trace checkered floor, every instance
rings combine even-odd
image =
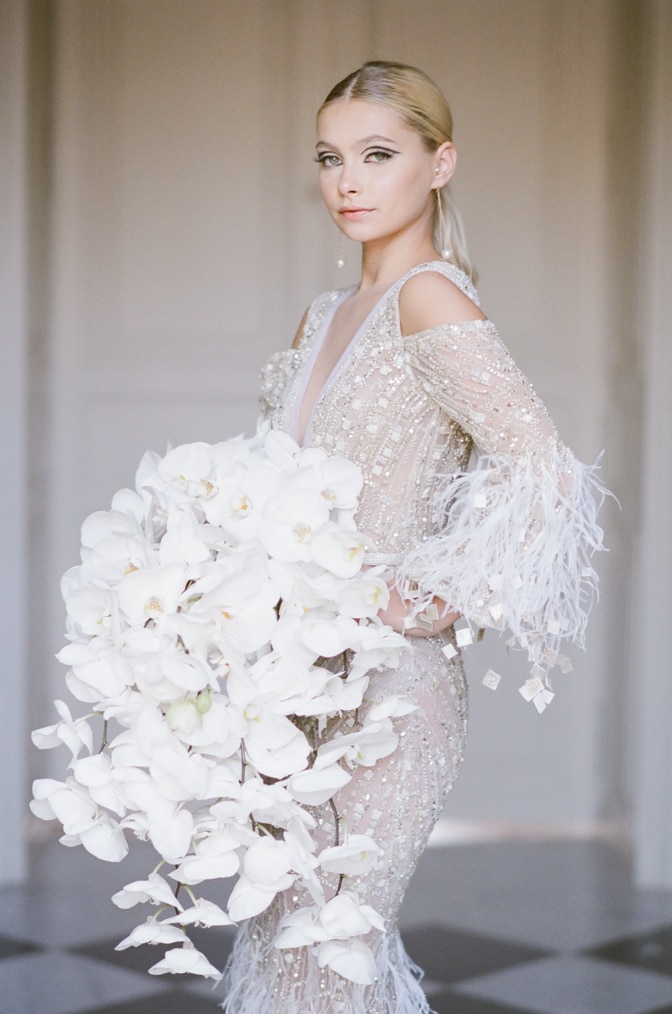
[[[408,895],[401,927],[409,954],[426,970],[425,986],[436,1014],[672,1014],[672,893],[635,891],[630,882],[626,857],[603,842],[506,842],[432,848],[425,854]],[[110,894],[130,880],[147,876],[149,858],[140,846],[118,867],[97,863],[80,850],[68,850],[51,841],[36,848],[30,880],[26,887],[0,889],[0,1014],[214,1014],[221,996],[209,983],[150,977],[145,973],[157,952],[146,948],[114,952],[114,946],[137,920],[135,912],[122,912],[109,903]],[[224,962],[232,937],[224,930],[205,930],[198,942],[216,966]]]

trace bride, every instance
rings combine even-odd
[[[581,643],[595,578],[588,559],[603,537],[595,519],[601,489],[590,468],[578,463],[559,439],[550,417],[480,308],[458,218],[446,188],[457,167],[450,112],[442,93],[422,72],[401,64],[369,62],[331,90],[318,113],[316,154],[322,198],[338,230],[362,247],[361,280],[354,288],[320,294],[305,313],[292,348],[275,354],[264,369],[261,404],[272,425],[290,433],[298,442],[348,457],[361,468],[365,480],[356,522],[374,545],[367,562],[388,567],[391,595],[381,617],[412,640],[398,668],[371,674],[371,694],[398,693],[410,697],[418,709],[398,721],[399,748],[371,768],[360,766],[330,807],[316,808],[318,848],[334,844],[337,823],[349,833],[370,834],[382,850],[376,869],[353,884],[359,897],[384,917],[385,932],[373,930],[367,939],[376,955],[377,977],[373,985],[358,985],[319,965],[310,947],[279,949],[273,945],[284,919],[309,901],[293,888],[240,928],[227,971],[227,1014],[407,1014],[431,1010],[419,984],[420,972],[406,956],[396,925],[403,894],[457,775],[466,741],[467,689],[453,623],[461,616],[472,626],[506,629],[529,657],[522,694],[542,711],[552,697],[547,671],[557,661],[561,636]],[[324,881],[327,897],[337,892],[338,879]],[[334,719],[323,737],[332,737],[341,719]]]

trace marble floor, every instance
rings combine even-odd
[[[431,847],[425,854],[410,888],[401,926],[408,951],[426,970],[425,987],[436,1014],[672,1014],[672,893],[636,890],[631,883],[626,855],[604,840],[509,840]],[[147,947],[114,952],[114,944],[138,921],[133,911],[122,912],[109,902],[110,895],[130,880],[147,876],[149,856],[138,846],[120,867],[99,863],[79,849],[66,849],[51,840],[35,845],[29,882],[25,886],[0,889],[0,1014],[213,1014],[221,997],[209,982],[149,977],[144,970],[156,959]],[[231,942],[225,930],[207,930],[197,941],[216,965],[222,964]]]

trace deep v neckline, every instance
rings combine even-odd
[[[420,263],[402,275],[385,290],[355,332],[329,373],[324,383],[317,393],[307,419],[304,434],[300,433],[300,421],[307,390],[319,353],[323,347],[336,311],[343,301],[356,290],[356,286],[341,290],[326,309],[316,329],[313,341],[302,367],[299,371],[293,391],[292,404],[286,419],[287,428],[301,446],[306,446],[309,441],[316,412],[361,342],[372,321],[392,294],[400,288],[408,278],[422,271],[433,270],[449,278],[478,306],[480,305],[476,292],[470,279],[457,267],[444,261],[435,260]]]
[[[292,428],[300,446],[306,446],[309,439],[316,411],[325,396],[333,386],[340,373],[360,343],[369,325],[390,294],[399,283],[400,279],[396,279],[381,295],[355,331],[329,372],[322,386],[317,392],[307,419],[304,434],[300,433],[300,421],[308,387],[321,351],[324,347],[332,323],[337,310],[346,299],[355,292],[357,287],[353,286],[343,290],[326,311],[316,333],[312,348],[305,364],[294,404]]]

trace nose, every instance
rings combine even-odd
[[[359,192],[360,188],[360,183],[356,167],[355,165],[343,163],[339,177],[338,184],[339,193],[343,196]]]

